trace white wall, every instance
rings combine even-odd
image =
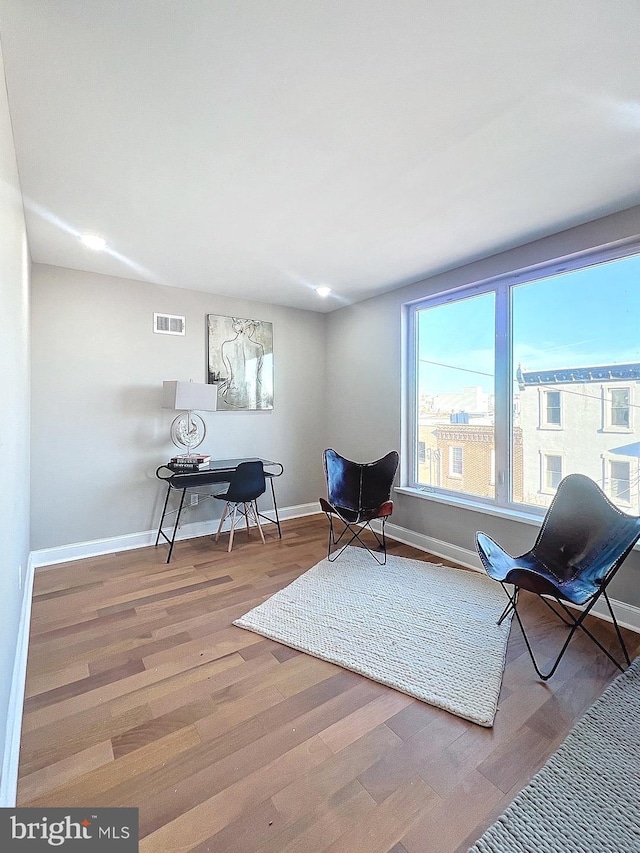
[[[29,298],[29,260],[21,195],[5,86],[2,57],[0,52],[0,314],[2,325],[0,337],[0,385],[3,402],[0,419],[0,456],[2,460],[3,482],[0,491],[0,599],[3,605],[0,625],[0,743],[2,770],[0,785],[0,806],[12,805],[15,792],[15,773],[17,769],[17,754],[12,752],[18,741],[24,674],[17,666],[14,680],[14,661],[24,653],[25,622],[29,601],[27,572],[29,551],[29,345],[28,322]]]
[[[324,488],[321,457],[324,437],[325,325],[322,314],[36,264],[32,267],[32,550],[145,532],[157,526],[164,492],[155,476],[155,469],[177,451],[169,439],[169,428],[175,413],[161,408],[162,380],[206,381],[206,313],[255,318],[274,323],[274,411],[202,413],[208,432],[201,450],[221,459],[254,455],[283,462],[285,473],[276,483],[279,507],[294,507],[317,500]],[[153,312],[186,315],[186,336],[153,334]],[[189,520],[211,519],[221,508],[209,502],[189,515]]]
[[[402,369],[402,305],[425,296],[608,243],[640,235],[640,207],[628,210],[436,276],[330,314],[327,323],[328,368],[327,443],[351,458],[362,461],[373,459],[394,448],[401,451]],[[404,494],[396,494],[393,523],[408,530],[475,552],[475,531],[484,530],[514,554],[523,552],[533,545],[537,528],[533,526]],[[640,607],[640,553],[634,552],[611,586],[612,597]]]

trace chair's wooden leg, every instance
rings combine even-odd
[[[216,543],[219,539],[219,537],[222,527],[223,523],[227,515],[229,508],[229,504],[227,501],[224,506],[224,509],[222,514],[220,520],[217,532],[215,536]]]
[[[259,532],[262,542],[262,544],[265,544],[265,540],[260,521],[257,506],[257,502],[253,501],[252,507],[254,515]]]
[[[250,529],[248,511],[248,505],[245,501],[243,504],[245,518],[247,533],[248,538],[250,538]]]
[[[229,543],[228,548],[228,552],[231,552],[233,543],[234,532],[236,523],[237,511],[237,504],[234,504],[233,515],[231,525]]]

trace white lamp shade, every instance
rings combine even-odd
[[[217,385],[182,381],[163,381],[163,388],[162,407],[177,410],[217,411]]]

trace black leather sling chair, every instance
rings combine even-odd
[[[586,627],[584,621],[601,596],[606,602],[627,666],[631,662],[606,590],[609,584],[640,536],[640,518],[623,513],[608,498],[593,480],[581,474],[571,474],[561,481],[545,517],[534,547],[520,557],[512,557],[483,532],[476,533],[477,550],[488,575],[502,584],[510,600],[498,623],[513,611],[521,628],[529,654],[539,678],[546,680],[553,675],[572,638],[578,629],[584,631],[590,638],[620,670],[625,669]],[[541,599],[570,629],[559,654],[546,673],[541,671],[536,661],[517,606],[520,589],[539,595]],[[583,608],[577,617],[567,604]],[[551,598],[559,606],[560,611],[550,602]]]
[[[385,522],[393,510],[393,503],[390,498],[392,486],[400,457],[396,451],[392,451],[376,461],[367,463],[357,463],[343,457],[332,449],[326,449],[323,456],[324,468],[327,484],[327,499],[319,498],[320,506],[326,514],[330,524],[327,556],[330,561],[337,559],[347,546],[357,540],[381,565],[386,562]],[[366,527],[371,531],[382,556],[372,550],[361,537]],[[380,536],[371,526],[371,520],[380,519],[381,527]],[[337,535],[334,518],[339,519],[345,526]],[[350,538],[340,547],[341,542],[348,533]]]

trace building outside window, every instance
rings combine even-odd
[[[463,447],[453,446],[449,450],[449,475],[452,477],[462,477],[463,473]]]
[[[631,486],[630,463],[622,461],[609,461],[610,486],[609,491],[610,496],[614,502],[629,504],[631,499]]]
[[[526,270],[430,297],[406,306],[408,352],[405,379],[408,403],[405,419],[407,474],[401,485],[417,492],[431,493],[454,503],[461,500],[516,509],[528,508],[540,515],[550,502],[562,476],[581,472],[601,484],[603,460],[611,453],[626,455],[625,447],[640,444],[640,429],[634,430],[634,404],[640,384],[640,337],[637,332],[637,318],[640,314],[640,245],[559,261],[545,269]],[[623,464],[606,469],[613,501],[640,513],[639,490],[634,480],[638,454],[633,452],[630,472]],[[615,335],[601,316],[603,303],[616,305]]]
[[[542,490],[547,492],[556,490],[562,478],[562,472],[563,468],[562,461],[562,457],[558,455],[545,455],[543,456],[544,462]]]
[[[629,430],[631,421],[630,414],[630,388],[612,388],[610,391],[610,426],[617,427]]]
[[[543,403],[542,424],[546,426],[561,426],[561,396],[560,391],[555,390],[551,391],[547,390],[543,392]]]

